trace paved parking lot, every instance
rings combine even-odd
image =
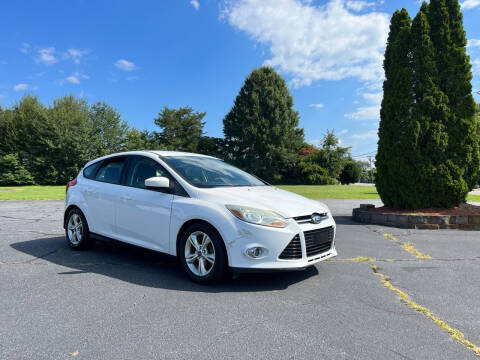
[[[98,242],[93,250],[82,252],[70,250],[64,239],[61,223],[63,203],[58,201],[28,202],[0,202],[0,359],[171,359],[175,358],[358,359],[475,359],[475,345],[480,346],[480,233],[451,230],[427,231],[404,230],[357,224],[350,220],[351,208],[361,201],[329,200],[328,204],[334,212],[338,224],[337,243],[339,257],[301,272],[246,275],[224,284],[208,287],[190,283],[171,259],[156,253],[113,242]]]

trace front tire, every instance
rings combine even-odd
[[[66,238],[67,242],[71,248],[78,250],[86,249],[92,247],[94,242],[90,235],[89,231],[88,224],[82,212],[79,209],[75,208],[68,213],[67,218],[65,231],[66,233]]]
[[[184,231],[181,237],[179,247],[179,255],[180,261],[189,278],[198,283],[207,284],[218,282],[224,279],[227,272],[227,256],[224,248],[223,241],[215,230],[211,226],[199,223],[190,226]]]

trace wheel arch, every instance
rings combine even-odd
[[[229,257],[228,256],[228,252],[226,248],[225,242],[222,236],[218,230],[217,231],[216,227],[209,222],[205,220],[196,218],[197,219],[191,219],[185,222],[180,228],[176,236],[176,255],[178,258],[179,254],[180,240],[182,235],[186,229],[190,226],[194,224],[202,224],[207,226],[211,228],[217,235],[220,238],[226,258],[226,263],[228,264]]]
[[[70,211],[76,208],[77,209],[85,216],[84,212],[82,211],[80,207],[74,204],[71,204],[65,209],[63,219],[63,228],[65,229],[66,227],[67,217]]]

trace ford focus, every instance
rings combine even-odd
[[[191,279],[201,283],[211,283],[221,280],[230,272],[285,270],[295,270],[302,269],[337,255],[334,242],[336,226],[331,213],[326,205],[277,188],[217,158],[192,153],[161,151],[136,151],[115,154],[96,159],[86,164],[75,179],[67,184],[65,201],[64,224],[68,244],[75,249],[86,249],[91,247],[96,239],[109,238],[176,256]]]

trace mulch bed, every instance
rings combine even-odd
[[[475,215],[480,215],[480,206],[464,203],[457,207],[449,208],[432,208],[412,210],[400,210],[388,207],[368,208],[363,210],[371,211],[369,212],[396,214],[421,215],[430,215],[428,216],[437,215],[458,215],[462,216]]]

